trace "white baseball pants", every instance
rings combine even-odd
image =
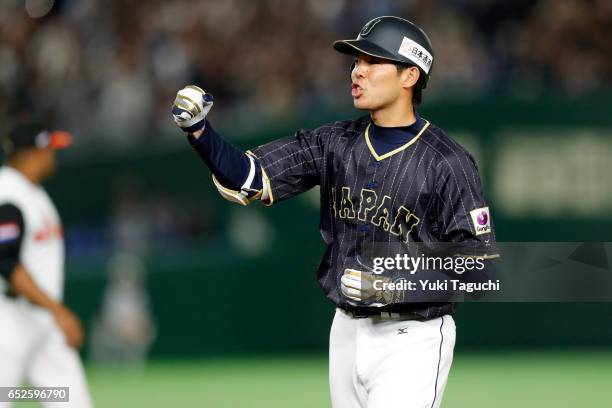
[[[337,308],[330,334],[329,363],[330,391],[333,408],[434,408],[440,406],[452,362],[456,331],[454,319],[449,315],[425,321],[384,319],[380,317],[356,318]]]
[[[50,403],[42,403],[44,407],[63,408],[89,408],[93,406],[79,355],[76,350],[67,345],[64,335],[57,326],[49,313],[26,303],[0,297],[0,386],[7,387],[21,387],[24,381],[35,387],[69,387],[69,403],[54,402]],[[0,402],[0,408],[8,408],[12,403]]]

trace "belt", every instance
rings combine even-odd
[[[370,317],[383,319],[384,320],[423,320],[423,317],[410,312],[397,312],[376,310],[375,308],[356,308],[348,307],[345,309],[339,308],[342,312],[354,318],[370,318]]]

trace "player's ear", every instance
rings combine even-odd
[[[400,74],[401,78],[402,85],[405,89],[415,86],[418,81],[420,77],[420,72],[418,68],[413,66],[411,66],[402,70]]]

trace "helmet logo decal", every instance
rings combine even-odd
[[[413,41],[406,37],[404,37],[398,51],[399,54],[402,55],[410,60],[420,67],[427,74],[428,74],[432,64],[433,60],[433,56],[423,47],[419,44]]]
[[[371,31],[377,23],[379,23],[382,19],[383,18],[379,17],[368,22],[362,29],[359,34],[359,36],[364,37],[365,37],[370,34]]]

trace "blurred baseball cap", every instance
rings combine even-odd
[[[7,134],[2,137],[1,144],[3,152],[8,155],[20,150],[31,149],[42,149],[50,147],[56,149],[62,149],[68,147],[72,144],[72,135],[68,132],[49,129],[39,121],[31,119],[27,119],[18,121],[15,125]]]

